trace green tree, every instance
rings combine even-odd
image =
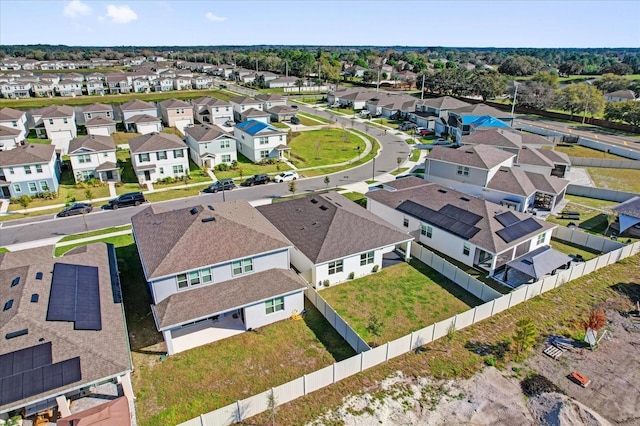
[[[592,115],[600,114],[604,110],[605,102],[603,97],[597,87],[584,83],[572,84],[558,90],[556,93],[554,104],[559,108],[570,112],[572,117],[578,112],[589,113]]]
[[[300,94],[301,92],[301,87],[304,86],[304,80],[300,78],[298,78],[295,82],[296,88],[297,86]]]
[[[471,82],[471,90],[473,93],[482,97],[483,101],[504,94],[507,88],[507,84],[506,79],[497,72],[491,71],[476,70],[472,73]]]
[[[627,101],[613,102],[606,105],[604,115],[607,120],[618,121],[622,121],[635,126],[640,126],[640,102],[631,100]]]
[[[85,192],[85,196],[87,200],[91,203],[94,197],[94,195],[91,189],[86,189]]]
[[[373,336],[373,343],[377,346],[377,338],[381,336],[384,328],[384,324],[378,315],[372,312],[369,316],[367,322],[366,330]]]
[[[330,179],[328,175],[326,177],[325,175],[324,182],[325,184],[327,188],[328,188],[328,187],[330,183]]]
[[[544,110],[548,108],[553,104],[554,98],[554,89],[546,83],[541,81],[526,81],[519,84],[517,99],[518,105],[535,109]]]
[[[28,206],[32,200],[30,196],[28,195],[23,195],[18,198],[18,204],[25,210],[25,214]]]
[[[294,196],[297,189],[297,184],[295,180],[293,180],[289,182],[289,192],[291,192]]]
[[[599,79],[595,80],[593,84],[604,93],[608,93],[620,90],[628,89],[630,85],[630,81],[624,77],[611,73],[607,73],[602,75]]]
[[[538,332],[533,322],[530,318],[520,318],[516,323],[516,329],[514,337],[514,342],[516,346],[516,352],[521,353],[532,347],[535,343],[538,333]]]
[[[552,88],[557,88],[559,80],[557,73],[551,72],[538,72],[530,79],[533,81],[541,82],[546,84]]]

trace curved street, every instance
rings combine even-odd
[[[19,244],[37,240],[51,239],[52,244],[62,236],[128,224],[132,215],[149,205],[121,209],[97,211],[84,216],[61,218],[53,218],[49,215],[6,222],[0,225],[0,246]],[[385,133],[379,128],[356,121],[352,122],[351,117],[343,117],[305,106],[299,106],[301,111],[337,121],[337,124],[357,129],[374,137],[380,142],[381,148],[377,157],[372,161],[357,167],[328,175],[330,179],[330,187],[338,187],[367,180],[398,168],[398,158],[408,160],[411,150],[404,140],[389,132]],[[249,201],[280,197],[289,194],[288,183],[271,183],[262,186],[237,189],[223,193],[209,194],[154,203],[168,209],[174,209],[221,201],[242,199]],[[302,193],[325,189],[324,176],[297,180],[297,193]]]

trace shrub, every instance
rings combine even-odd
[[[521,381],[521,388],[524,394],[529,397],[534,397],[538,396],[543,393],[554,392],[563,393],[557,386],[544,376],[537,374],[535,374],[528,377]]]
[[[374,273],[378,272],[379,269],[379,265],[374,265],[372,269],[373,274]]]
[[[219,164],[214,168],[218,171],[225,171],[229,170],[229,166],[225,163],[220,163],[222,164]]]
[[[329,287],[330,283],[330,281],[329,280],[325,280],[323,281],[324,287]]]
[[[354,272],[350,272],[348,276],[349,281],[350,280],[354,279],[355,275]]]
[[[488,356],[490,357],[486,357],[485,360],[484,359],[486,365],[495,367],[497,362],[496,358],[492,356]]]

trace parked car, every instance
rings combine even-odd
[[[299,108],[298,105],[294,104],[292,104],[291,107],[293,109],[297,109]]]
[[[435,145],[444,145],[451,144],[449,143],[451,142],[446,139],[442,138],[438,138],[432,143]]]
[[[296,116],[292,116],[290,120],[291,124],[298,125],[296,124],[300,124],[300,119],[297,117]]]
[[[134,206],[138,206],[143,203],[147,201],[142,192],[134,192],[122,194],[116,198],[109,201],[108,203],[108,207],[114,210],[120,207]]]
[[[404,121],[406,122],[401,123],[398,128],[399,130],[404,131],[410,130],[416,128],[417,126],[416,124],[409,121]]]
[[[235,188],[236,186],[233,180],[229,178],[219,180],[203,190],[203,192],[208,193],[215,193],[219,191],[226,190],[230,190]]]
[[[227,87],[226,85],[222,84],[220,84],[219,87],[221,89],[226,89]]]
[[[269,176],[265,174],[258,174],[251,177],[250,177],[243,182],[242,181],[241,186],[250,186],[269,183],[267,182],[271,182]]]
[[[90,213],[93,209],[91,205],[86,203],[74,203],[57,214],[58,217],[65,217],[75,215]]]
[[[424,137],[425,136],[429,136],[435,133],[434,132],[434,131],[430,129],[422,127],[418,127],[414,130],[416,134]]]
[[[299,175],[295,172],[289,171],[281,173],[280,174],[274,177],[273,181],[278,183],[281,182],[290,181],[298,179]]]
[[[336,108],[340,107],[340,103],[338,102],[336,102],[332,104],[328,107],[331,108]]]

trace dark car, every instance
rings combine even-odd
[[[271,181],[267,174],[258,174],[253,176],[248,178],[248,179],[241,183],[241,186],[250,186],[262,184],[265,184]]]
[[[112,209],[116,209],[120,207],[137,206],[147,201],[142,193],[143,192],[134,192],[122,194],[116,198],[109,201],[108,207]]]
[[[65,217],[75,215],[90,213],[93,209],[91,205],[86,203],[74,203],[57,214],[58,217]]]
[[[300,119],[298,117],[294,116],[292,116],[290,120],[291,124],[296,124],[294,125],[300,124]]]
[[[236,187],[235,182],[231,179],[221,179],[211,185],[203,190],[203,192],[208,193],[215,193],[219,191],[226,190],[230,190]]]

